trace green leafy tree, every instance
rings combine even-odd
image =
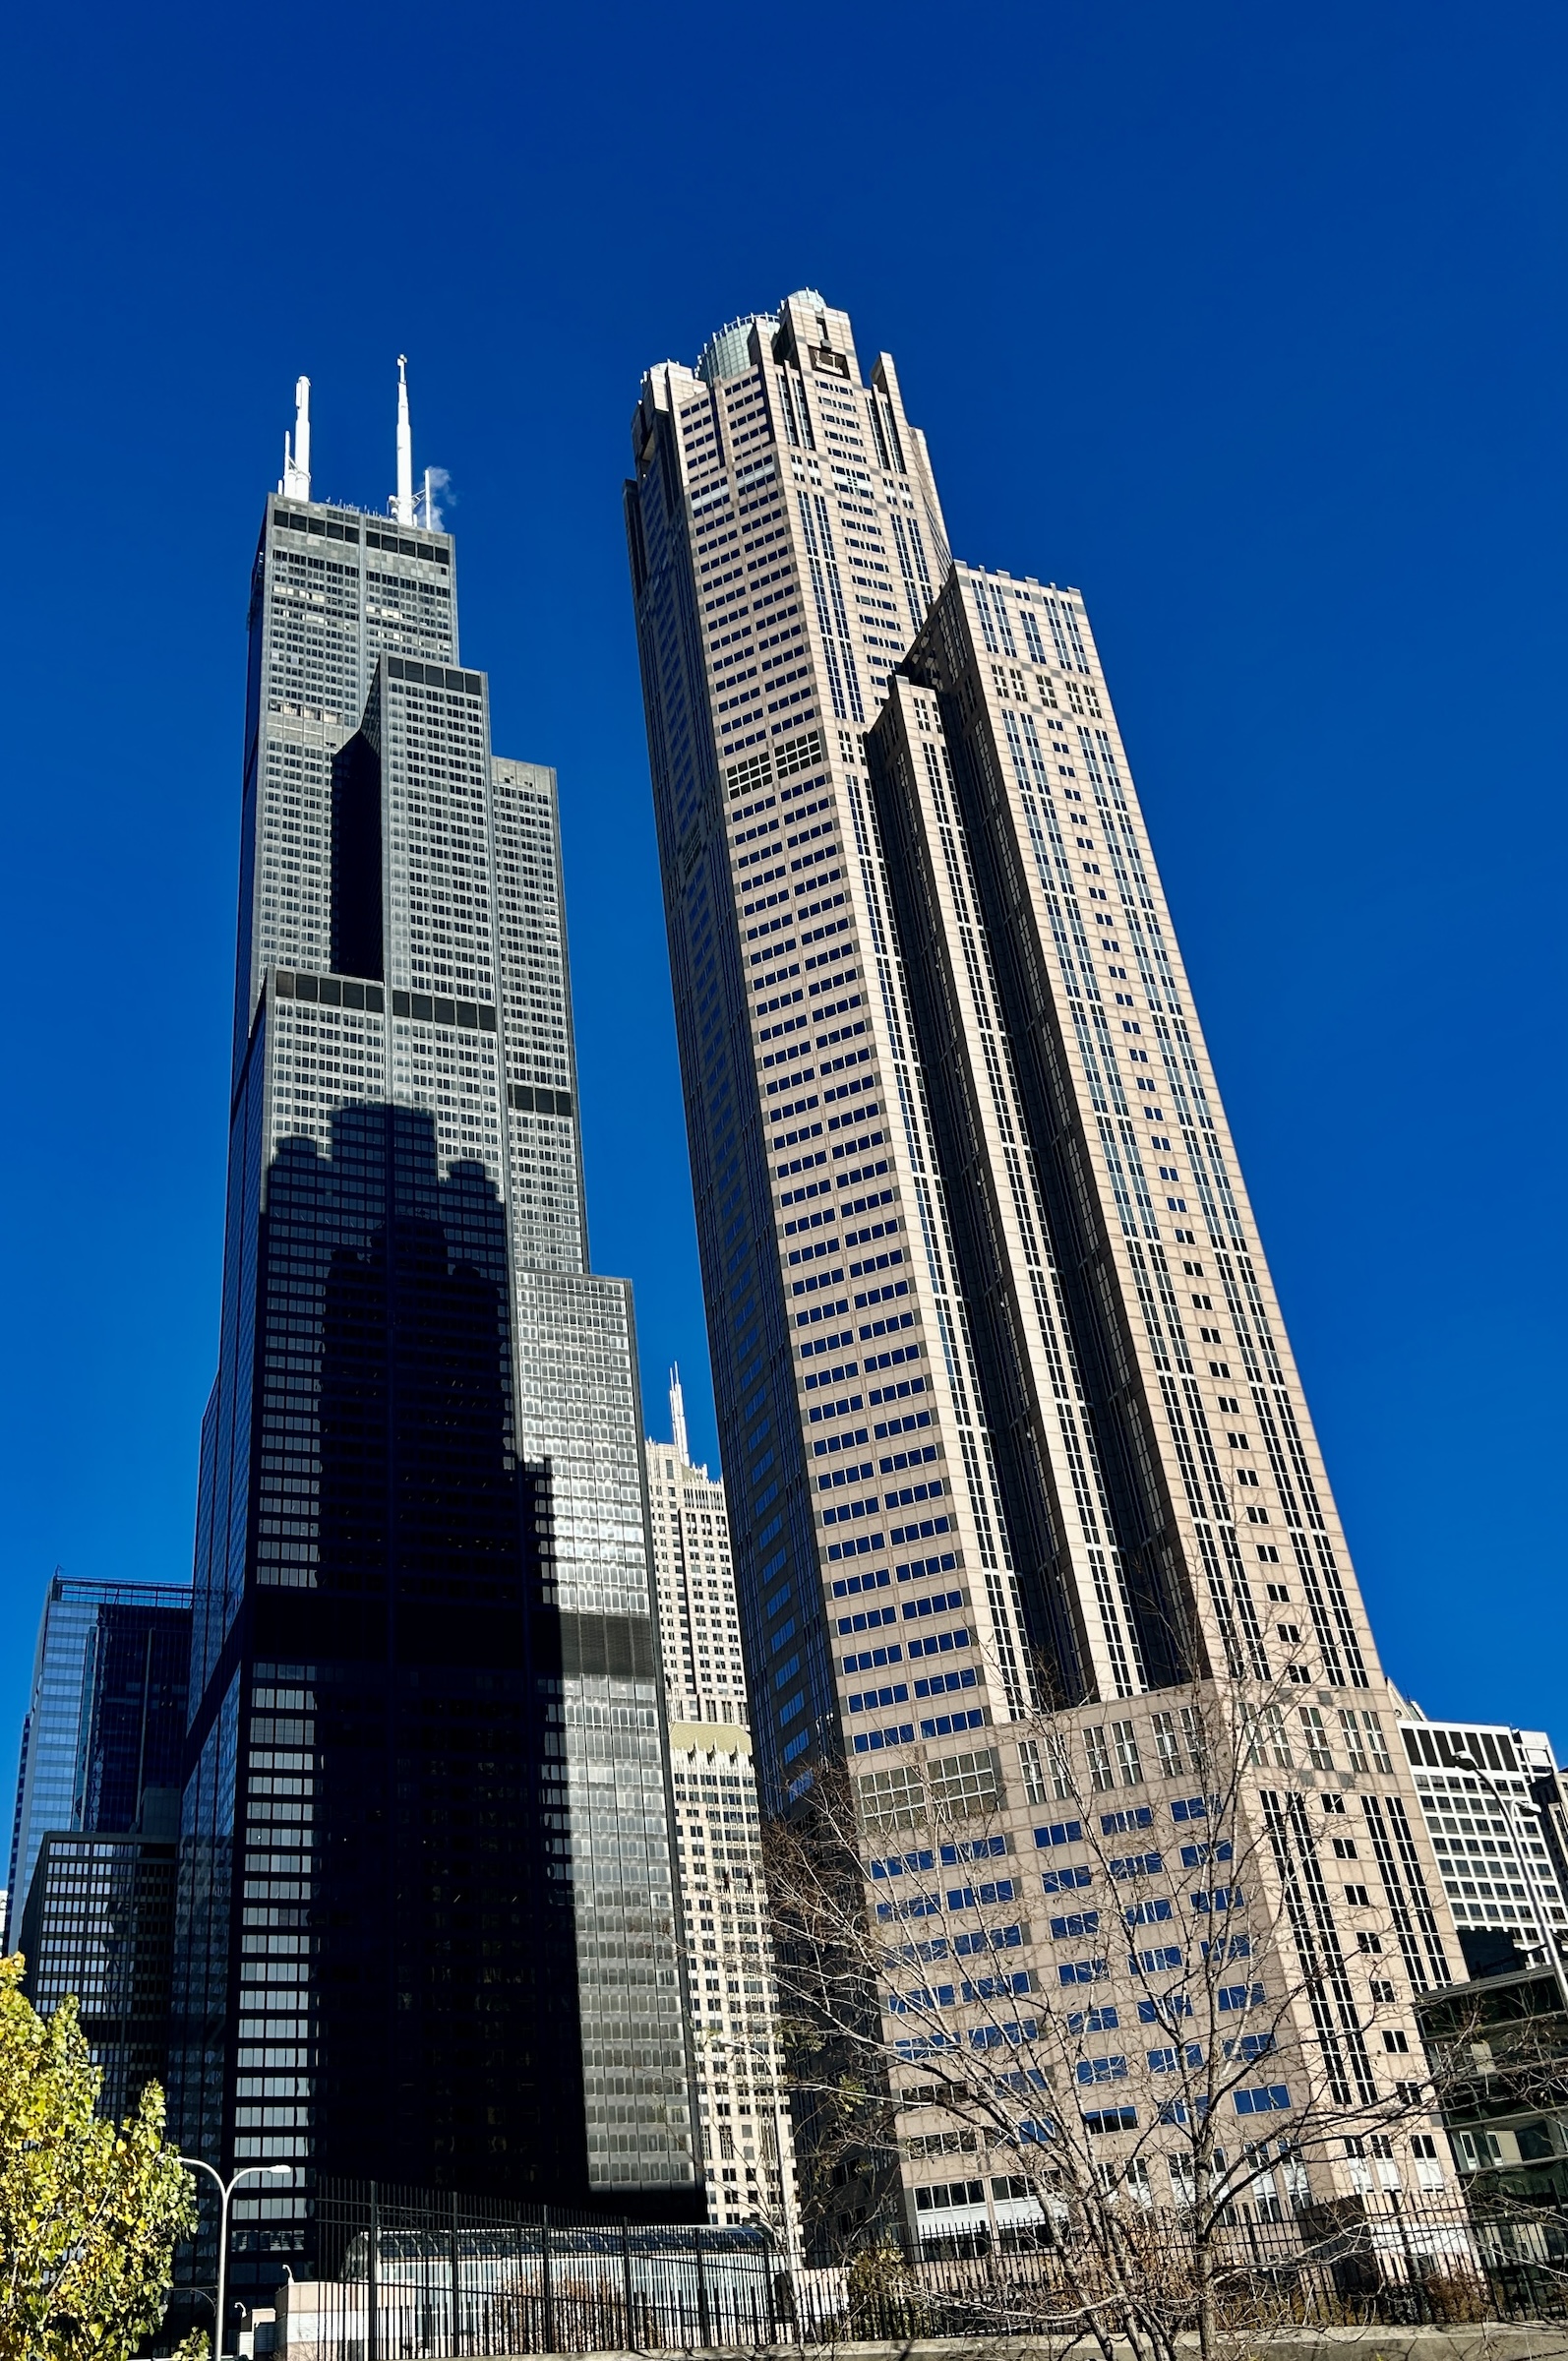
[[[78,2021],[77,2002],[69,1998],[45,2021],[20,1991],[24,1963],[19,1955],[0,1961],[0,2361],[125,2361],[162,2320],[171,2283],[173,2248],[197,2226],[194,2181],[164,2138],[164,2097],[157,2084],[149,2084],[134,2113],[121,2126],[94,2118],[99,2078]],[[187,2361],[207,2351],[205,2335],[180,2347]]]

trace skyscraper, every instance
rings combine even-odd
[[[190,1593],[171,1586],[85,1581],[53,1575],[41,1618],[19,1768],[8,1944],[26,1954],[25,1994],[44,2016],[73,1993],[100,2079],[98,2111],[118,2121],[135,2104],[146,2082],[165,2076],[178,1794],[186,1729],[192,1615]]]
[[[675,1795],[677,1856],[687,1939],[699,2124],[704,2152],[710,2220],[722,2226],[759,2218],[793,2250],[798,2236],[793,2140],[785,2087],[771,1938],[724,1485],[692,1464],[679,1374],[671,1371],[671,1443],[646,1441],[655,1585]]]
[[[588,1271],[554,774],[491,756],[486,676],[460,664],[453,543],[414,492],[406,386],[399,363],[396,485],[390,518],[313,499],[306,380],[278,495],[268,502],[252,575],[228,1203],[219,1362],[201,1442],[190,1773],[184,1806],[171,2098],[183,2145],[218,2164],[284,2163],[290,2185],[236,2200],[239,2279],[269,2284],[309,2254],[312,2175],[341,2173],[662,2212],[698,2208],[629,1288]]]
[[[1066,1844],[1038,1743],[1007,1731],[1059,1700],[1084,1787],[1138,1791],[1139,1826],[1191,1809],[1173,1689],[1270,1689],[1271,1762],[1354,1804],[1360,1829],[1332,1857],[1376,1859],[1376,1882],[1319,1867],[1316,1823],[1258,1789],[1295,1892],[1336,1896],[1319,2000],[1343,2028],[1345,2089],[1379,2089],[1362,2026],[1389,2010],[1388,2052],[1416,2039],[1409,1996],[1446,1978],[1459,1957],[1367,1624],[1264,1261],[1080,594],[952,563],[930,460],[885,353],[864,379],[849,320],[809,289],[715,335],[695,364],[652,368],[633,417],[627,520],[708,1322],[764,1810],[787,1810],[829,1762],[847,1763],[871,1849],[936,1816],[984,1812],[1008,1850]],[[1116,1970],[1116,1961],[1055,1962],[1049,1916],[1020,1929],[1019,1992]],[[942,2143],[911,2090],[904,2156]],[[1387,1935],[1403,1978],[1365,1977]],[[910,2227],[941,2210],[926,2188]]]
[[[10,1863],[7,1949],[15,1949],[38,1853],[46,1834],[82,1830],[123,1833],[137,1827],[144,1788],[177,1786],[184,1744],[191,1625],[191,1593],[180,1587],[80,1580],[56,1572],[49,1583],[36,1643],[30,1698],[22,1734]]]
[[[79,2021],[100,2078],[96,2100],[98,2115],[119,2123],[135,2108],[149,2081],[165,2082],[176,1886],[178,1788],[151,1788],[133,1832],[49,1832],[42,1840],[22,1921],[20,1946],[27,1960],[23,1993],[45,2018],[70,1995],[79,2002]]]

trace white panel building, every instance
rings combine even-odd
[[[724,1485],[691,1461],[679,1374],[672,1370],[670,1399],[673,1441],[645,1443],[653,1538],[653,1565],[675,1798],[679,1880],[685,1920],[698,2096],[710,2220],[726,2225],[760,2219],[793,2249],[797,2241],[795,2164],[779,2043],[756,1793]]]
[[[1401,1709],[1400,1733],[1460,1938],[1484,1930],[1512,1936],[1528,1954],[1545,1958],[1548,1941],[1558,1960],[1568,1966],[1568,1848],[1562,1789],[1549,1733],[1504,1725],[1430,1720],[1410,1702]]]

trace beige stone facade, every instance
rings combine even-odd
[[[939,1822],[969,1786],[1028,1888],[1028,1988],[1057,2006],[1060,1960],[1036,1834],[1048,1802],[1017,1742],[1059,1698],[1078,1786],[1161,1819],[1178,1902],[1181,1843],[1154,1719],[1192,1684],[1257,1729],[1250,1828],[1286,1827],[1282,1887],[1306,1893],[1323,1969],[1299,2038],[1339,2053],[1353,2088],[1393,2090],[1391,2031],[1415,2043],[1411,1994],[1461,1970],[1455,1934],[1193,1004],[1083,600],[1076,591],[952,564],[925,440],[909,423],[888,355],[863,375],[848,318],[807,291],[714,338],[695,370],[669,362],[648,373],[634,419],[628,522],[705,1290],[764,1809],[790,1810],[828,1761],[846,1760],[865,1802],[869,1868],[909,1798],[915,1826]],[[1352,2184],[1356,2151],[1304,2167],[1323,2194]],[[910,2160],[910,2224],[930,2228],[913,2193],[945,2168]]]

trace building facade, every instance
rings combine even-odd
[[[657,2212],[699,2209],[629,1287],[588,1269],[554,773],[491,754],[487,678],[460,663],[454,544],[413,497],[405,391],[399,390],[398,487],[391,519],[312,498],[306,383],[282,487],[268,503],[252,574],[228,1200],[219,1363],[202,1433],[196,1547],[196,1620],[171,2062],[172,2117],[185,2147],[220,2165],[282,2164],[281,2186],[236,2199],[236,2286],[309,2268],[312,2177],[322,2171]]]
[[[1400,1733],[1454,1920],[1468,1955],[1478,1937],[1500,1934],[1515,1939],[1523,1952],[1568,1966],[1568,1822],[1554,1751],[1548,1733],[1493,1725],[1429,1720],[1411,1704],[1401,1704]]]
[[[792,2131],[785,2089],[758,1809],[723,1483],[692,1464],[678,1372],[671,1371],[671,1443],[645,1443],[654,1549],[654,1574],[675,1799],[677,1847],[709,2220],[720,2226],[762,2220],[793,2252],[799,2236]]]
[[[1513,2211],[1517,2229],[1489,2228],[1490,2238],[1535,2260],[1540,2254],[1539,2214],[1568,2203],[1568,2092],[1563,2064],[1568,2057],[1568,2000],[1560,1968],[1552,1964],[1524,1965],[1516,1952],[1511,1963],[1500,1953],[1470,1979],[1428,1996],[1419,2011],[1428,2053],[1440,2065],[1445,2129],[1468,2200],[1482,2219]]]
[[[120,2123],[134,2110],[149,2080],[165,2083],[173,1951],[179,1796],[176,1788],[150,1789],[143,1825],[127,1833],[50,1832],[42,1840],[23,1919],[20,1946],[27,1959],[24,1995],[46,2018],[70,1995],[79,2003],[79,2021],[100,2079],[95,2111],[105,2119]]]
[[[953,564],[926,442],[907,417],[889,355],[863,374],[849,319],[808,290],[716,335],[695,364],[651,369],[633,418],[627,522],[703,1276],[763,1812],[790,1811],[829,1766],[848,1767],[874,1876],[932,1852],[920,1831],[972,1816],[1024,1862],[1067,1840],[1034,1732],[1047,1713],[1080,1788],[1167,1836],[1139,1872],[1179,1879],[1192,1784],[1173,1696],[1257,1718],[1255,1821],[1278,1851],[1287,1903],[1321,1914],[1324,1946],[1298,2016],[1303,2044],[1328,2025],[1333,2080],[1373,2107],[1416,2035],[1411,1999],[1456,1969],[1453,1929],[1204,1045],[1083,601],[1077,592]],[[1105,2003],[1074,2021],[1116,2021],[1121,1954],[1073,1962],[1086,1920],[1044,1897],[1095,1881],[1087,1856],[1007,1883],[1018,1992],[1106,1976]],[[899,2128],[908,2225],[924,2234],[951,2192],[940,2117],[914,2084]],[[1126,2108],[1083,2114],[1115,2157],[1122,2129],[1144,2139],[1159,2102],[1127,2092]],[[1325,2194],[1352,2185],[1355,2151],[1297,2164]],[[938,1986],[961,2043],[980,1984]],[[1151,1894],[1153,1913],[1196,1912],[1202,1898]],[[1084,2054],[1083,2070],[1131,2073],[1127,2053]],[[961,1921],[983,1890],[958,1881],[949,1899]],[[1291,2112],[1283,2081],[1259,2104]]]
[[[128,1833],[138,1822],[144,1788],[173,1786],[179,1783],[185,1732],[191,1627],[191,1592],[180,1587],[77,1580],[56,1572],[49,1584],[36,1642],[29,1703],[21,1739],[8,1886],[7,1950],[16,1948],[32,1878],[45,1836],[77,1830]]]

